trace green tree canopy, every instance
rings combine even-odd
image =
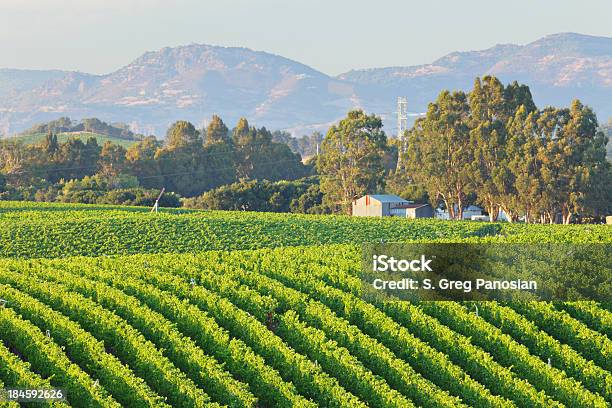
[[[200,133],[196,129],[193,124],[187,121],[177,121],[168,129],[166,137],[166,148],[173,149],[196,145],[201,143]]]
[[[106,141],[102,147],[99,160],[100,164],[100,171],[107,176],[115,176],[122,172],[125,168],[126,160],[126,149],[122,146],[115,144],[110,141]]]
[[[207,127],[205,132],[206,136],[205,144],[209,145],[215,143],[230,143],[229,132],[227,127],[219,116],[213,114],[211,121]]]
[[[332,208],[336,211],[350,212],[350,206],[353,199],[365,194],[383,191],[385,170],[383,158],[387,145],[387,139],[385,134],[382,130],[382,122],[380,118],[374,115],[368,115],[361,110],[354,110],[349,112],[346,118],[330,128],[322,143],[321,150],[316,163],[316,167],[321,177],[321,190],[324,195],[324,205]]]
[[[470,109],[467,96],[464,92],[454,92],[442,91],[435,103],[430,104],[426,116],[417,120],[414,127],[409,133],[405,164],[407,170],[412,176],[416,182],[424,186],[434,207],[441,200],[445,205],[451,218],[461,219],[463,215],[463,209],[469,204],[468,199],[470,195],[474,190],[474,175],[471,169],[474,159],[474,151],[471,141],[469,128],[470,120]]]
[[[157,141],[155,137],[149,136],[129,147],[126,152],[127,171],[138,178],[140,185],[146,188],[159,188],[163,187],[163,178],[161,177],[158,163],[155,159],[156,153],[161,147],[161,143]]]
[[[597,119],[592,110],[576,100],[568,109],[549,107],[539,111],[535,105],[528,87],[515,82],[505,87],[496,77],[477,78],[469,95],[443,91],[435,102],[431,104],[425,117],[418,120],[410,132],[405,163],[406,174],[394,175],[395,190],[401,190],[400,182],[422,184],[435,206],[442,200],[452,219],[462,219],[462,210],[472,199],[484,207],[493,222],[501,208],[510,222],[522,218],[527,222],[569,222],[577,214],[603,215],[609,208],[612,193],[610,163],[605,160],[606,137],[598,128]]]

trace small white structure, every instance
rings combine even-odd
[[[501,209],[500,209],[498,213],[497,221],[502,221],[506,222],[510,219],[509,218],[505,212]]]
[[[464,208],[462,218],[464,220],[471,220],[475,216],[483,216],[483,209],[479,207],[474,205],[467,206],[469,207]],[[436,218],[447,220],[451,219],[450,218],[448,211],[439,209],[436,209]],[[455,212],[457,211],[457,207],[455,207]]]
[[[490,219],[491,218],[487,215],[473,215],[470,219],[473,221],[489,221]]]

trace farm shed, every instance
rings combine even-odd
[[[412,219],[419,218],[429,218],[433,217],[434,213],[433,208],[428,204],[424,204],[411,203],[407,204],[401,205],[395,207],[391,209],[391,215],[403,217]]]
[[[398,206],[410,204],[409,202],[396,195],[366,195],[353,201],[352,206],[352,216],[375,216],[377,217],[392,216],[391,209]]]
[[[366,195],[352,202],[352,216],[365,216],[384,217],[393,216],[411,218],[433,217],[433,209],[427,204],[416,204],[395,195]]]

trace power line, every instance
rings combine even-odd
[[[200,173],[199,171],[192,171],[188,172],[182,172],[166,174],[162,174],[153,176],[138,177],[138,179],[143,179],[154,178],[174,176],[184,175],[188,175]],[[263,165],[269,165],[285,163],[296,163],[296,160],[288,160],[270,161],[262,162],[257,164],[258,166]],[[226,170],[230,170],[235,169],[236,165],[231,167],[221,168],[214,168],[214,172]]]
[[[187,171],[187,172],[165,173],[167,174],[161,173],[156,175],[148,176],[135,176],[138,180],[147,179],[155,179],[157,178],[162,179],[165,177],[169,177],[185,175],[192,175],[201,173],[201,171]],[[262,162],[257,164],[257,167],[264,166],[280,164],[289,163],[299,163],[299,161],[296,162],[295,160],[285,159],[287,160],[268,161]],[[232,167],[219,168],[215,168],[208,174],[213,174],[220,171],[231,170],[235,169],[237,166],[230,166]],[[90,191],[107,191],[105,190],[85,189],[83,190]]]
[[[170,173],[161,173],[149,176],[135,176],[138,180],[149,179],[161,179],[168,177],[198,174],[202,172],[197,170],[195,171],[190,171]],[[287,159],[285,160],[276,160],[260,162],[255,165],[258,167],[289,163],[302,163],[293,159]],[[56,171],[79,170],[94,170],[99,168],[99,166],[89,166],[87,167],[77,167],[43,170],[47,172]],[[222,171],[229,170],[233,170],[237,167],[235,165],[229,167],[213,168],[209,174],[213,174]],[[226,154],[226,152],[219,152],[217,153],[211,153],[199,157],[206,157]],[[10,173],[10,175],[16,175],[39,172],[37,171],[21,171],[23,172]],[[340,179],[336,176],[326,175],[324,177],[335,179]],[[106,190],[84,189],[83,191],[108,191]],[[253,147],[257,145],[249,145]],[[126,173],[129,175],[134,175],[132,174]]]

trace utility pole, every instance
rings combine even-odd
[[[160,200],[165,191],[165,186],[161,191],[155,202],[155,203],[151,211],[157,213],[158,211],[159,204],[159,200]]]
[[[408,126],[408,105],[407,98],[401,96],[397,98],[397,135],[399,143],[398,144],[398,158],[396,170],[399,170],[401,166],[401,158],[405,152],[407,143],[405,134],[407,130]]]

